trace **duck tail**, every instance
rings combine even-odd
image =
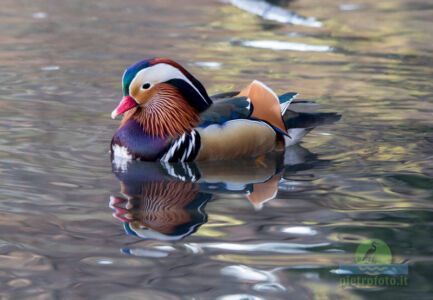
[[[283,116],[292,102],[296,97],[299,94],[295,92],[289,92],[277,97],[279,98],[281,113],[282,117]]]
[[[322,113],[316,112],[312,113],[302,112],[295,112],[291,110],[287,110],[283,116],[284,125],[286,126],[287,130],[288,136],[284,136],[285,147],[291,146],[297,143],[307,134],[314,128],[318,126],[324,125],[331,124],[338,121],[342,116],[334,112],[328,113]]]

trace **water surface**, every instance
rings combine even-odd
[[[144,1],[133,0],[77,1],[22,1],[2,0],[0,16],[0,297],[7,299],[289,299],[307,299],[416,297],[420,299],[431,297],[432,286],[431,225],[433,202],[433,81],[432,5],[427,1],[271,1],[273,6],[266,14],[233,1]],[[270,156],[261,161],[245,161],[228,164],[164,166],[156,164],[142,164],[120,173],[110,162],[109,142],[119,123],[108,116],[121,98],[120,81],[124,68],[137,60],[154,56],[169,57],[183,64],[204,83],[210,94],[241,88],[255,78],[265,82],[278,92],[297,91],[300,99],[317,101],[322,111],[335,111],[344,115],[338,123],[316,129],[284,157]],[[382,239],[391,248],[394,263],[409,264],[409,287],[340,288],[338,264],[353,263],[356,247],[367,238]],[[293,25],[292,12],[300,21]]]

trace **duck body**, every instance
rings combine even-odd
[[[113,118],[120,114],[124,114],[121,125],[113,137],[111,144],[113,159],[121,164],[126,160],[161,161],[172,162],[202,160],[224,160],[258,156],[275,150],[282,151],[289,145],[298,142],[309,130],[318,125],[338,120],[339,116],[333,113],[300,113],[288,109],[297,93],[287,93],[279,97],[265,85],[258,81],[253,82],[241,91],[220,94],[209,97],[201,83],[177,63],[168,59],[157,58],[139,62],[126,69],[123,78],[123,98],[119,105],[112,113]]]

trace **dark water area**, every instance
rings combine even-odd
[[[432,297],[433,135],[433,5],[428,1],[319,1],[315,0],[283,1],[167,1],[109,0],[99,1],[1,0],[0,27],[0,299],[373,299],[406,298],[427,299]],[[297,91],[299,100],[315,101],[321,111],[334,111],[343,115],[339,122],[316,129],[283,155],[271,154],[260,160],[179,164],[142,163],[111,165],[109,143],[120,122],[109,117],[121,97],[121,77],[124,69],[137,60],[154,56],[171,58],[181,63],[203,83],[210,94],[239,89],[255,79],[265,82],[278,93]],[[356,248],[366,239],[380,239],[390,247],[393,264],[408,265],[408,286],[343,286],[339,265],[354,264]]]

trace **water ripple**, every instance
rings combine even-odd
[[[261,0],[258,1],[254,0],[222,0],[222,2],[229,3],[251,14],[259,16],[266,20],[276,21],[282,23],[312,27],[321,27],[322,23],[318,21],[313,17],[306,18],[287,10],[275,5],[266,2]]]
[[[260,48],[270,49],[277,50],[288,50],[306,52],[330,52],[334,50],[332,47],[324,45],[313,45],[301,43],[291,42],[272,40],[247,40],[239,42],[240,44],[247,47]]]
[[[305,249],[310,249],[320,247],[324,247],[329,245],[329,243],[306,244],[286,243],[267,243],[251,244],[229,243],[191,243],[187,244],[189,249],[194,248],[198,253],[201,250],[206,248],[211,249],[215,249],[231,251],[259,252],[287,253],[306,253],[310,251],[304,250]]]

